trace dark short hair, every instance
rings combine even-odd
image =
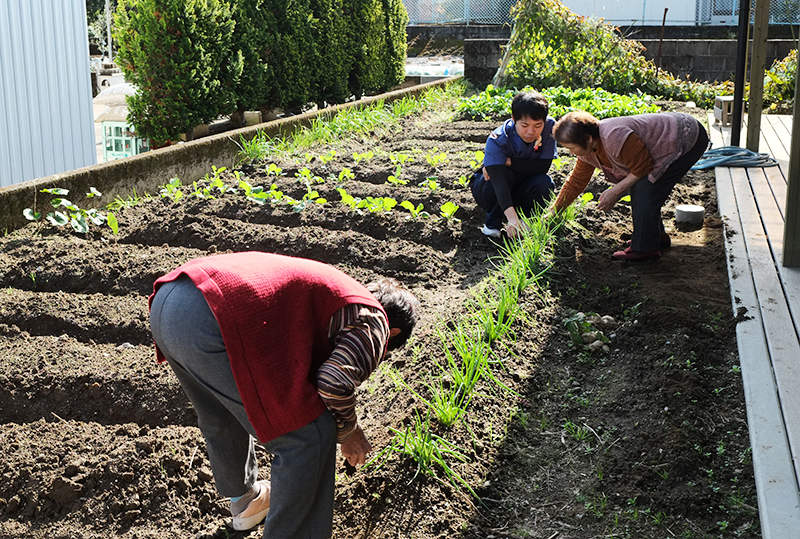
[[[588,148],[588,139],[590,136],[595,140],[599,139],[599,120],[590,113],[583,111],[574,111],[566,114],[556,122],[553,128],[553,137],[560,145],[566,143],[579,145],[583,148]]]
[[[383,278],[365,285],[367,289],[372,293],[381,304],[387,315],[390,328],[400,328],[400,333],[388,340],[388,349],[392,350],[403,346],[410,336],[419,316],[420,304],[417,298],[399,282],[392,278]]]
[[[540,93],[535,91],[523,91],[516,94],[512,100],[511,107],[512,118],[517,121],[525,117],[535,120],[546,120],[549,113],[549,104],[546,97]]]

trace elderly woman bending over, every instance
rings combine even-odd
[[[578,111],[565,114],[554,126],[553,133],[555,140],[579,159],[556,199],[554,211],[562,211],[587,187],[595,169],[601,169],[607,181],[614,185],[601,195],[597,208],[609,212],[621,197],[630,191],[634,234],[625,249],[613,253],[614,258],[625,260],[642,260],[660,256],[662,248],[670,246],[670,236],[665,232],[661,217],[661,209],[674,187],[707,150],[709,138],[705,128],[691,115],[671,112],[636,115],[599,120],[587,112]]]

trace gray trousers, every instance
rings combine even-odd
[[[652,183],[646,178],[640,179],[630,188],[633,229],[631,240],[631,248],[635,251],[642,253],[647,253],[659,250],[660,237],[664,232],[664,228],[661,215],[661,209],[675,186],[707,150],[709,140],[707,132],[701,123],[699,127],[698,138],[694,146],[682,156],[670,165],[656,183]]]
[[[206,441],[209,458],[218,492],[226,498],[244,495],[257,480],[258,467],[254,446],[256,433],[247,416],[231,370],[229,360],[219,326],[203,295],[186,276],[162,285],[151,304],[150,321],[154,340],[166,357],[194,408],[198,418],[198,425]],[[327,539],[332,535],[336,442],[336,422],[330,412],[326,411],[310,424],[263,444],[266,450],[273,456],[271,470],[271,507],[265,522],[264,539]]]

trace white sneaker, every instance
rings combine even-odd
[[[260,489],[259,495],[254,498],[242,512],[233,515],[231,526],[235,530],[249,530],[261,524],[265,519],[269,511],[270,501],[270,484],[266,481],[259,481]]]
[[[481,230],[481,231],[484,235],[494,239],[500,239],[501,237],[501,231],[497,229],[486,227],[488,226],[484,225]]]

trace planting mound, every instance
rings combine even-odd
[[[474,294],[497,270],[500,247],[480,234],[483,216],[460,181],[495,123],[451,120],[445,111],[403,119],[400,128],[309,150],[308,157],[274,159],[272,174],[264,163],[242,165],[236,172],[252,186],[275,187],[283,198],[261,205],[247,198],[230,170],[217,175],[237,192],[202,191],[210,182],[182,187],[183,198],[155,194],[117,211],[119,234],[105,227],[80,235],[39,222],[0,238],[0,517],[0,538],[157,538],[260,537],[260,531],[235,532],[226,527],[227,501],[217,495],[195,416],[170,368],[156,364],[147,320],[147,299],[156,278],[191,258],[229,251],[260,250],[315,259],[333,265],[364,282],[383,276],[399,278],[419,296],[425,313],[409,346],[393,353],[358,392],[358,416],[377,454],[428,413],[422,401],[446,360],[442,340],[457,318],[469,316]],[[716,207],[713,172],[696,171],[678,186],[663,213],[673,242],[658,261],[635,264],[611,260],[610,254],[630,237],[630,209],[623,201],[608,215],[596,211],[591,201],[574,224],[559,231],[547,273],[519,299],[522,310],[509,336],[493,345],[492,380],[483,379],[461,420],[447,429],[430,417],[432,431],[455,447],[462,458],[443,456],[459,479],[450,480],[438,463],[431,464],[435,477],[398,451],[386,450],[375,464],[356,471],[338,460],[334,537],[480,538],[495,537],[758,537],[759,527],[724,254],[723,231]],[[565,321],[578,320],[577,312],[611,316],[604,330],[608,352],[573,343]],[[678,229],[672,219],[676,203],[705,206],[704,226]],[[422,206],[433,217],[413,216],[405,209],[378,211],[380,197]],[[342,203],[339,189],[373,206],[355,210]],[[387,183],[399,154],[408,155],[396,183]],[[552,172],[560,187],[573,161],[563,153],[565,164]],[[262,476],[268,477],[269,454],[258,447]],[[452,219],[439,216],[448,201],[459,206]],[[595,179],[589,189],[597,196],[607,185]]]

